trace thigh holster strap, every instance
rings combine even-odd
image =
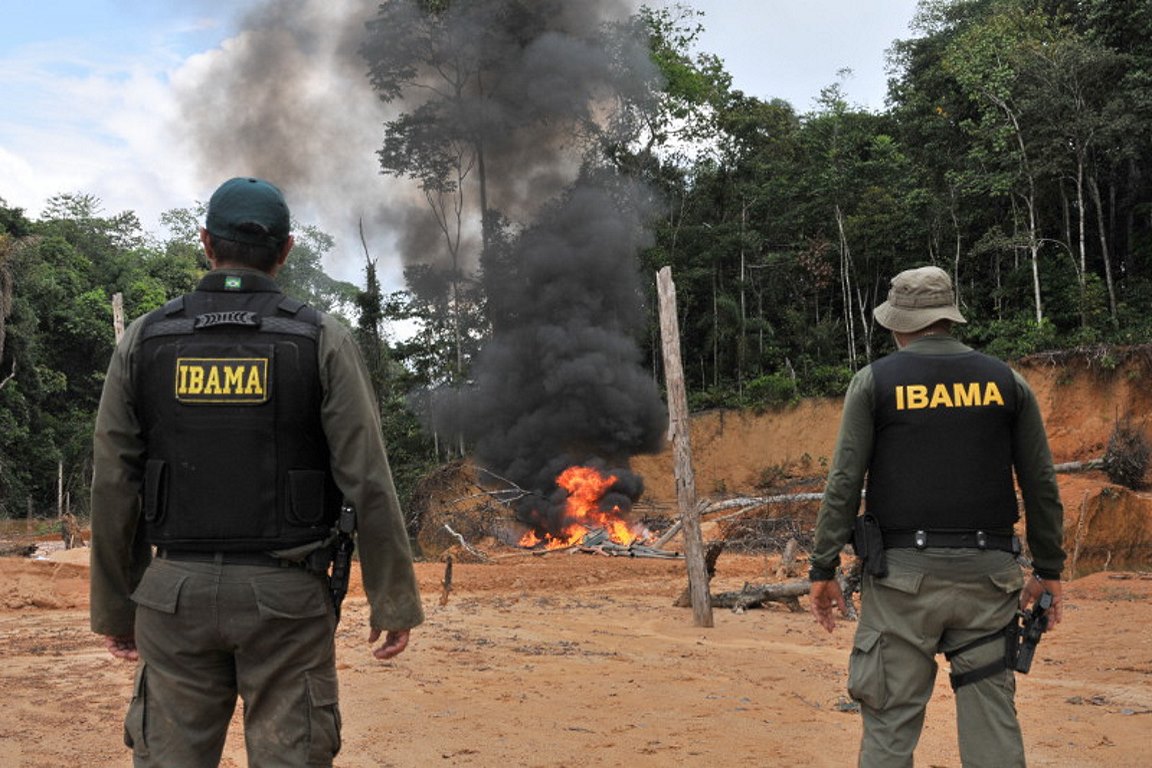
[[[978,638],[964,645],[945,653],[945,658],[950,661],[955,657],[971,649],[999,640],[1003,640],[1005,649],[1004,654],[998,659],[984,666],[961,673],[950,673],[950,680],[953,691],[965,685],[979,681],[1015,666],[1016,633],[1014,623],[1000,631]]]

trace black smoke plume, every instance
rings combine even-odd
[[[658,79],[642,35],[603,35],[606,22],[625,28],[634,4],[618,0],[457,0],[441,4],[458,40],[482,43],[483,88],[454,115],[485,149],[488,208],[499,213],[511,233],[503,264],[485,277],[493,334],[473,364],[472,383],[460,390],[436,393],[429,412],[441,434],[463,434],[489,480],[506,479],[535,493],[520,511],[521,518],[543,532],[559,531],[563,498],[553,481],[566,466],[588,463],[618,475],[613,501],[637,499],[643,483],[626,469],[631,456],[660,449],[666,420],[657,385],[645,367],[637,340],[645,330],[644,291],[636,254],[647,244],[648,191],[588,162],[588,148],[620,119],[619,104],[637,104]],[[296,213],[340,223],[337,239],[357,245],[356,222],[364,218],[369,237],[385,239],[401,258],[392,262],[381,252],[382,267],[398,275],[402,266],[443,261],[445,250],[439,228],[415,182],[381,175],[377,161],[386,122],[426,105],[428,90],[400,93],[384,104],[369,84],[365,54],[374,45],[369,21],[417,7],[415,1],[267,0],[248,7],[240,34],[193,66],[176,85],[184,95],[181,118],[189,152],[203,170],[206,187],[232,175],[257,174],[282,185]],[[461,266],[474,272],[480,267],[478,211],[466,228],[461,252],[470,260]]]
[[[516,275],[503,284],[499,300],[512,308],[516,322],[492,335],[475,362],[473,384],[457,396],[436,398],[440,429],[462,429],[481,466],[537,494],[524,499],[517,510],[520,519],[542,532],[557,534],[565,528],[563,491],[553,491],[555,478],[566,468],[576,464],[596,467],[619,478],[611,496],[602,500],[602,507],[627,512],[643,490],[642,481],[627,469],[630,456],[660,450],[667,419],[657,385],[643,365],[636,337],[644,322],[643,295],[635,254],[647,242],[636,186],[612,190],[590,184],[578,184],[561,196],[519,240],[514,256]]]

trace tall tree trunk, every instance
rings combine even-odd
[[[719,387],[719,371],[720,367],[719,356],[720,323],[719,319],[718,302],[718,291],[719,293],[717,270],[714,270],[713,277],[712,293],[713,303],[713,315],[712,319],[713,325],[713,387]]]
[[[739,296],[740,310],[740,319],[739,336],[737,344],[737,385],[738,395],[742,397],[745,369],[747,320],[746,301],[746,264],[745,231],[747,220],[747,211],[748,207],[746,197],[742,196],[741,205],[740,246]]]
[[[1116,296],[1108,237],[1109,226],[1102,201],[1097,178],[1094,173],[1089,175],[1088,181],[1089,189],[1096,209],[1101,253],[1104,266],[1106,283],[1109,299],[1110,318],[1114,327],[1118,322]]]
[[[844,318],[848,349],[848,355],[850,366],[854,371],[857,367],[857,358],[855,332],[855,323],[853,315],[853,288],[851,272],[851,261],[849,249],[843,223],[843,214],[838,204],[835,209],[835,216],[838,228],[840,261],[840,276],[842,299],[844,303]]]
[[[1087,255],[1086,240],[1087,210],[1084,187],[1085,186],[1084,173],[1085,160],[1084,154],[1081,150],[1077,155],[1076,191],[1077,199],[1078,239],[1079,263],[1078,277],[1080,296],[1080,311],[1082,328],[1087,328],[1089,314],[1087,288]]]
[[[957,211],[955,188],[949,187],[950,198],[949,213],[952,221],[954,236],[953,267],[953,281],[957,308],[963,308],[960,275],[959,271],[962,251],[962,234]]]

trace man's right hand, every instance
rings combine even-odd
[[[139,656],[134,636],[134,634],[119,636],[104,636],[105,646],[114,657],[125,661],[137,661]]]
[[[834,579],[812,581],[810,588],[810,611],[821,626],[825,628],[828,632],[832,632],[835,626],[834,609],[838,607],[842,614],[847,614],[847,608],[844,596],[839,583]]]

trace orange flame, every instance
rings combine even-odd
[[[618,505],[606,512],[599,508],[600,499],[618,481],[615,475],[603,475],[592,467],[571,466],[558,476],[556,483],[569,493],[566,502],[565,519],[569,522],[558,536],[545,532],[541,538],[535,531],[528,531],[519,541],[521,547],[535,547],[543,543],[545,549],[559,549],[577,544],[592,530],[598,528],[604,530],[612,542],[626,546],[641,538],[642,534],[634,532],[622,517]]]

